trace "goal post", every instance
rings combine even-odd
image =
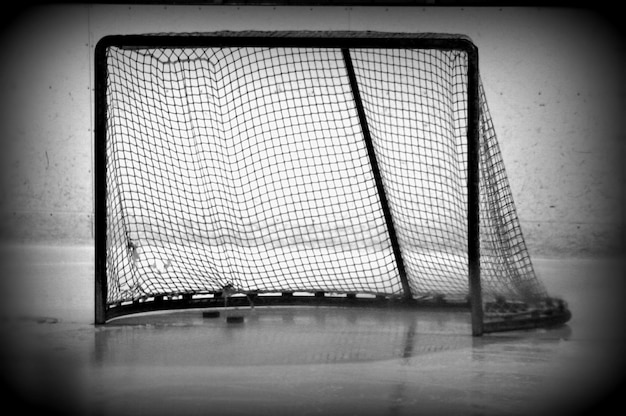
[[[233,292],[246,296],[230,298],[231,305],[252,298],[257,305],[283,304],[458,306],[470,309],[473,334],[565,323],[571,316],[564,301],[550,297],[536,275],[525,244],[479,76],[477,47],[467,37],[454,35],[363,32],[220,32],[210,33],[105,36],[95,49],[95,322],[99,325],[124,314],[163,309],[217,307]]]

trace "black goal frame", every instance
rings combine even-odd
[[[107,121],[107,51],[108,47],[131,48],[157,47],[170,48],[207,47],[285,47],[341,49],[349,78],[388,230],[405,297],[400,300],[382,297],[362,297],[353,293],[343,296],[326,296],[321,292],[299,298],[292,293],[253,296],[254,303],[259,306],[272,304],[291,305],[306,304],[339,305],[353,304],[362,305],[382,305],[397,304],[410,306],[420,303],[412,298],[384,189],[379,171],[352,66],[349,49],[354,48],[383,48],[432,49],[464,52],[467,56],[468,68],[467,81],[468,103],[467,154],[467,191],[468,195],[467,220],[469,299],[462,307],[471,309],[472,334],[479,337],[484,331],[481,280],[479,227],[479,145],[480,105],[478,49],[467,36],[424,33],[419,34],[364,32],[216,32],[214,33],[187,34],[113,35],[102,38],[95,47],[95,167],[94,172],[95,210],[95,324],[104,324],[112,318],[134,313],[171,309],[218,307],[224,305],[224,294],[220,292],[207,296],[201,296],[189,294],[175,297],[162,296],[120,304],[108,304],[107,299],[108,278],[106,261],[107,249],[106,163]],[[232,305],[244,304],[250,300],[245,297],[233,297],[228,301]]]

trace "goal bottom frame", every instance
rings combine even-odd
[[[210,308],[219,309],[226,308],[287,306],[336,307],[355,307],[407,309],[417,314],[421,311],[437,309],[461,311],[471,312],[471,303],[470,299],[460,300],[447,300],[442,297],[432,297],[417,299],[408,299],[398,296],[377,295],[349,293],[343,294],[331,294],[323,292],[297,292],[237,294],[230,296],[221,292],[205,294],[163,295],[143,298],[130,302],[121,302],[108,305],[105,312],[106,318],[105,323],[114,319],[130,315],[152,312]],[[482,329],[482,333],[489,333],[555,327],[566,324],[571,318],[572,314],[564,300],[557,298],[546,298],[541,302],[533,305],[520,302],[513,304],[503,305],[496,302],[486,304]],[[505,313],[497,310],[508,309]]]

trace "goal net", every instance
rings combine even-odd
[[[563,301],[549,298],[533,267],[522,234],[497,141],[476,67],[475,49],[468,39],[451,36],[356,33],[220,33],[212,34],[119,36],[103,38],[96,51],[96,323],[121,314],[154,308],[199,306],[218,298],[226,289],[253,296],[260,302],[277,294],[316,299],[342,298],[441,304],[473,305],[476,333],[566,321],[570,316]]]

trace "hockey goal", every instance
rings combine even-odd
[[[259,304],[457,305],[472,310],[472,334],[563,323],[571,316],[564,301],[549,297],[535,273],[525,244],[479,76],[477,49],[466,36],[355,32],[221,32],[217,33],[108,36],[96,46],[96,203],[95,321],[99,324],[124,314],[161,309],[218,306],[223,298],[239,292]]]

